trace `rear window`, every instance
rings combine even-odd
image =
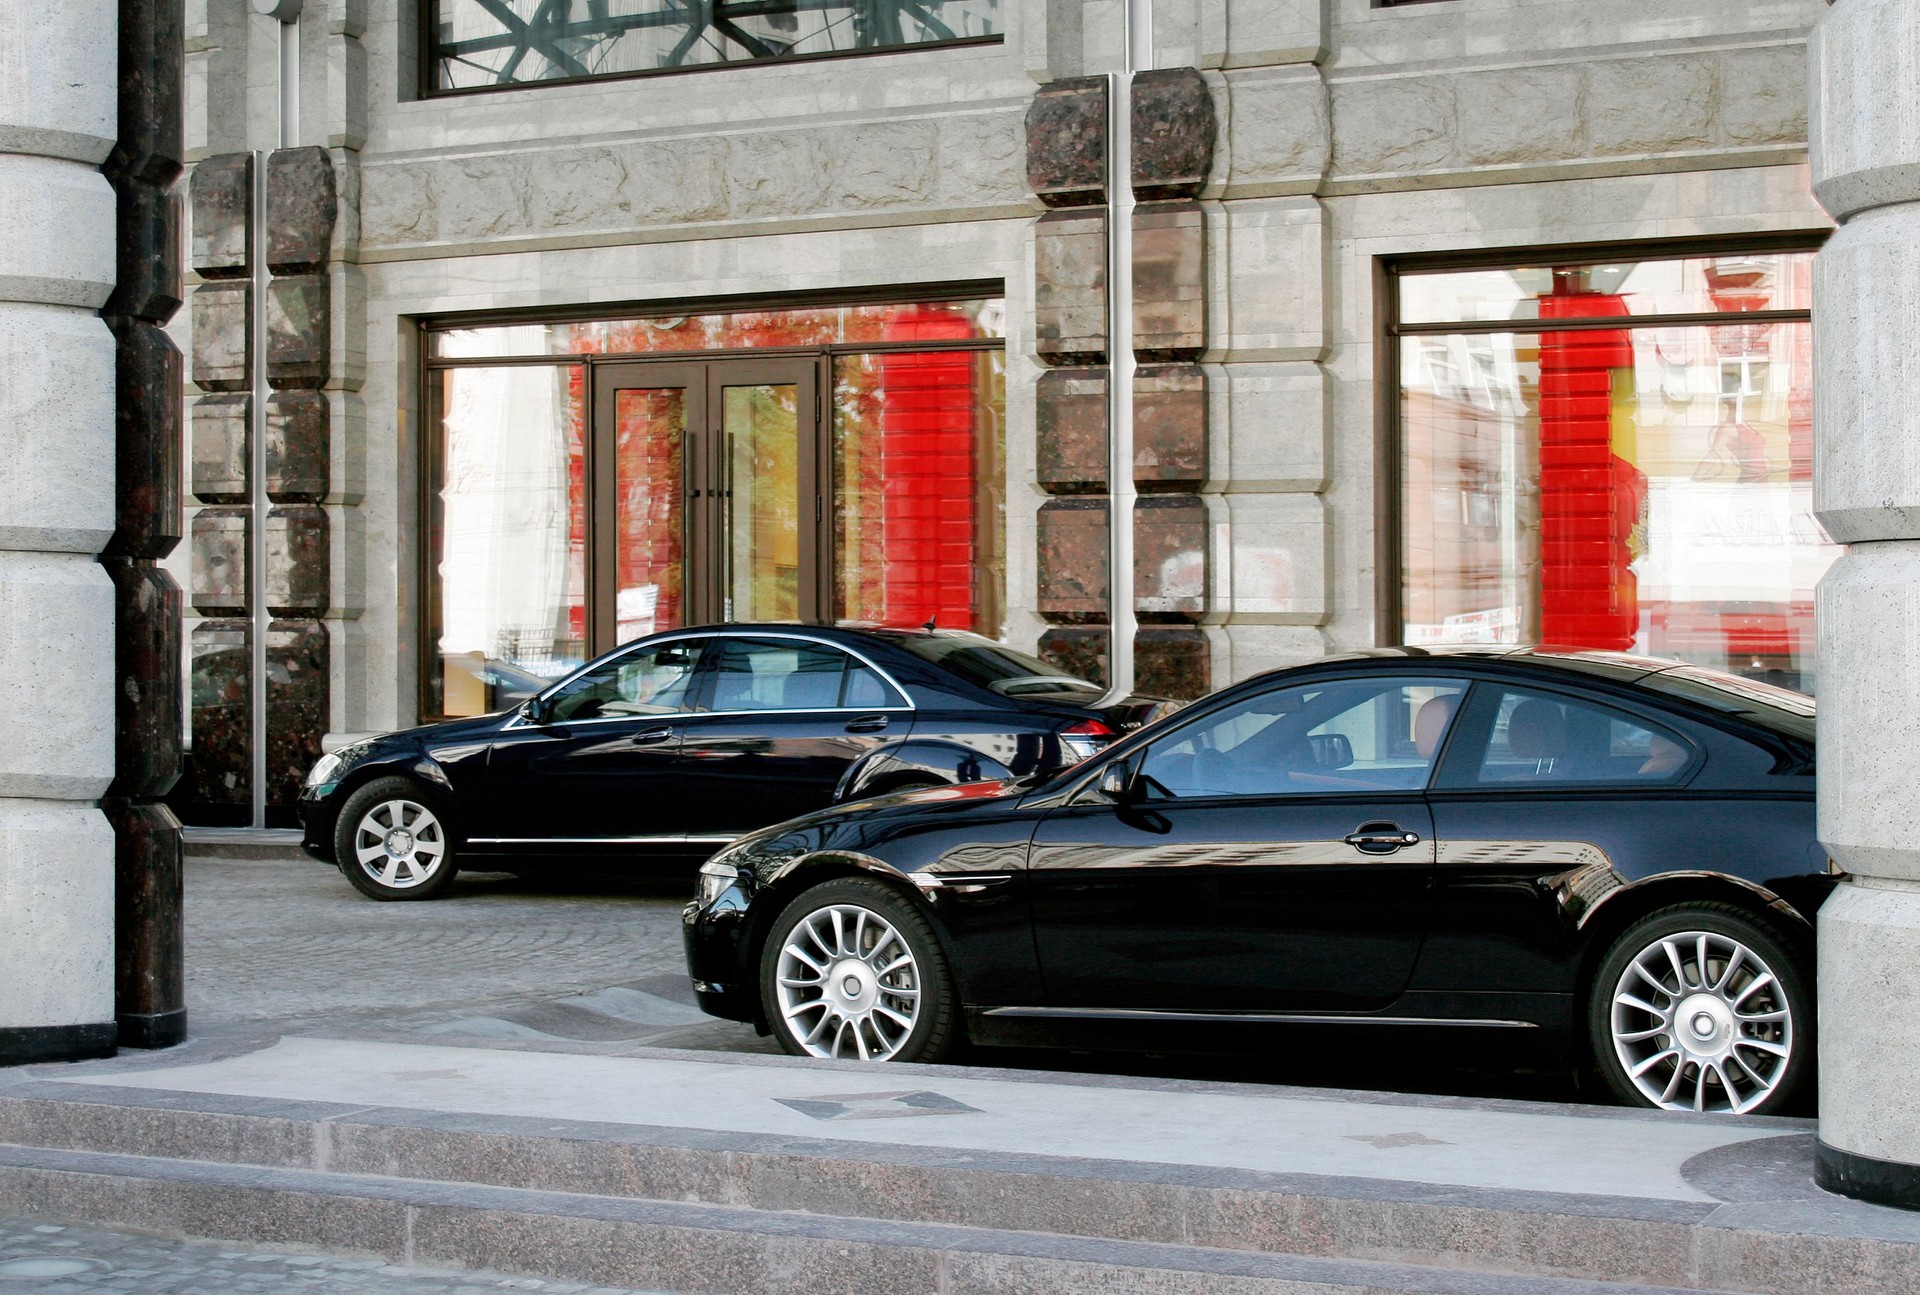
[[[893,640],[902,648],[957,677],[1005,696],[1057,695],[1070,694],[1079,697],[1104,693],[1100,686],[1067,673],[1043,661],[977,636],[936,634],[928,636],[906,636]]]
[[[1770,684],[1697,666],[1681,666],[1641,679],[1642,687],[1688,700],[1784,735],[1810,742],[1815,738],[1815,702],[1812,697]]]

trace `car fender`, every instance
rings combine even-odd
[[[336,795],[340,804],[361,786],[378,778],[390,776],[410,777],[427,785],[453,802],[455,809],[461,809],[460,799],[445,769],[426,752],[416,750],[395,752],[357,764],[342,777]]]
[[[759,954],[769,930],[790,899],[818,882],[843,877],[867,875],[880,878],[909,899],[935,926],[943,942],[950,941],[950,934],[929,890],[927,882],[869,854],[843,849],[824,849],[792,857],[758,879],[755,896],[777,898],[781,902],[761,904],[738,947],[740,976],[757,984]]]
[[[880,794],[901,781],[930,779],[949,784],[1007,779],[1014,776],[1010,767],[970,746],[952,739],[907,737],[874,749],[848,768],[835,790],[835,803]]]

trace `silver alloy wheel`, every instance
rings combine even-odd
[[[887,1061],[898,1053],[912,1034],[920,1004],[920,969],[911,949],[893,925],[870,908],[845,903],[826,906],[806,915],[784,938],[775,970],[779,1009],[792,1036],[807,1053],[816,1057]]]
[[[429,809],[415,801],[394,798],[375,805],[364,814],[355,828],[353,846],[358,864],[366,875],[381,885],[393,889],[413,889],[433,879],[447,855],[447,841],[443,825]]]
[[[1794,1053],[1793,1021],[1787,994],[1773,971],[1754,950],[1727,934],[1687,930],[1662,937],[1641,950],[1623,971],[1612,995],[1611,1032],[1615,1052],[1629,1080],[1652,1105],[1672,1110],[1744,1113],[1763,1103],[1783,1081]]]

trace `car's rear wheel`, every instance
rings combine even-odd
[[[443,892],[456,873],[454,835],[442,800],[407,777],[379,778],[356,790],[342,807],[335,831],[335,859],[350,882],[365,895],[378,900],[423,900]]]
[[[761,957],[762,999],[768,1024],[785,1050],[795,1055],[876,1061],[936,1061],[946,1054],[957,1036],[955,995],[945,956],[930,922],[909,901],[882,883],[860,878],[841,878],[813,887],[791,902],[774,923]]]
[[[1624,1103],[1668,1109],[1740,1114],[1774,1114],[1790,1107],[1808,1082],[1814,1063],[1812,979],[1804,956],[1786,934],[1765,918],[1731,904],[1705,903],[1668,907],[1637,921],[1617,938],[1599,967],[1589,998],[1589,1023],[1596,1066],[1611,1089]]]

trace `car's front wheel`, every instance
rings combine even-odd
[[[793,900],[775,921],[761,955],[762,999],[768,1024],[785,1050],[794,1055],[876,1061],[937,1061],[951,1048],[957,1034],[955,993],[945,957],[932,926],[913,904],[884,884],[862,878],[840,878],[814,887]]]
[[[1740,1114],[1777,1114],[1791,1106],[1808,1081],[1814,1062],[1812,979],[1805,958],[1787,935],[1762,917],[1731,904],[1705,903],[1674,906],[1651,913],[1621,933],[1600,965],[1590,994],[1589,1021],[1595,1062],[1610,1088],[1628,1104],[1683,1110]]]
[[[343,805],[335,830],[335,857],[342,871],[355,888],[377,900],[422,900],[442,893],[456,873],[454,839],[446,813],[436,797],[408,778],[390,777],[377,779],[356,790]]]

